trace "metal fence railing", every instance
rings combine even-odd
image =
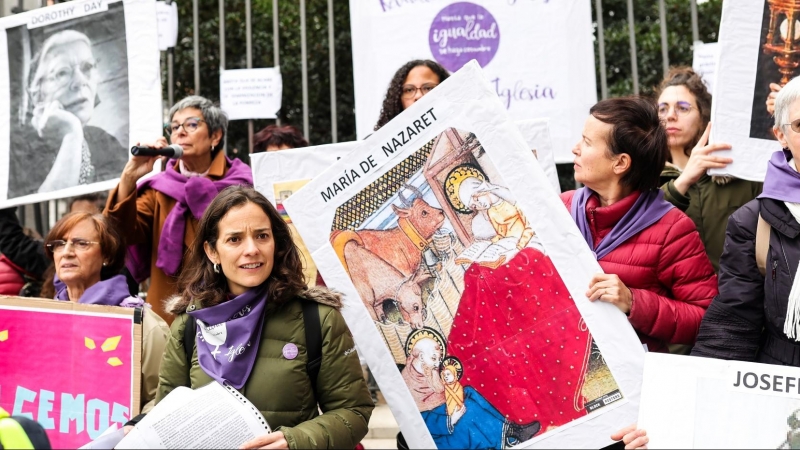
[[[287,32],[282,26],[281,8],[288,4],[297,5],[299,9],[301,106],[302,130],[306,137],[310,137],[310,119],[308,51],[307,7],[306,0],[262,0],[257,3],[262,6],[271,2],[273,65],[279,67],[281,63],[281,34]],[[330,110],[328,142],[336,142],[342,138],[338,102],[342,101],[342,94],[337,91],[336,18],[333,0],[307,0],[317,7],[327,2],[327,35],[329,104]],[[620,49],[607,47],[606,24],[609,15],[604,13],[604,7],[619,9],[623,0],[594,0],[593,5],[599,88],[599,98],[606,98],[610,96],[608,76],[607,51],[619,51]],[[226,36],[231,31],[226,29],[226,15],[232,12],[231,5],[244,10],[246,34],[246,68],[253,68],[253,0],[235,1],[218,0],[218,31],[219,53],[219,71],[226,68]],[[669,49],[668,9],[673,12],[677,8],[690,9],[692,43],[700,38],[697,0],[657,0],[660,31],[660,49],[663,72],[667,71],[670,64]],[[44,234],[66,210],[66,201],[60,200],[25,206],[19,210],[25,225]],[[628,41],[630,56],[630,71],[631,93],[638,94],[641,90],[639,58],[644,56],[644,50],[637,50],[637,25],[634,6],[645,4],[652,8],[653,2],[626,0]],[[201,84],[201,65],[200,0],[192,0],[191,29],[193,68],[193,91],[201,95],[208,90],[215,90]],[[165,68],[164,92],[166,105],[173,105],[176,93],[175,58],[174,48],[163,53],[162,64]],[[46,6],[49,0],[0,0],[0,14],[5,15],[20,11]],[[247,127],[247,145],[251,150],[253,144],[254,122],[250,120]],[[284,105],[288,97],[298,95],[298,92],[284,90]],[[179,36],[179,40],[185,40],[189,36]],[[204,0],[203,4],[207,6],[211,0]],[[320,17],[313,16],[314,21],[319,21]],[[327,142],[311,142],[318,145]],[[189,17],[181,17],[184,22]],[[617,66],[613,71],[620,71]]]

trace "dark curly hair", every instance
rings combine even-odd
[[[267,148],[271,146],[278,147],[285,145],[291,148],[299,148],[306,147],[310,144],[304,137],[301,131],[295,127],[290,125],[279,126],[275,125],[269,125],[254,135],[253,153],[267,152]]]
[[[421,66],[425,66],[435,73],[439,78],[440,83],[446,80],[450,75],[444,67],[432,60],[412,60],[400,67],[394,75],[389,85],[382,107],[379,119],[373,130],[376,131],[400,114],[403,110],[401,98],[403,86],[408,75],[414,68]]]
[[[656,90],[655,97],[656,103],[660,96],[667,87],[678,86],[683,86],[688,89],[695,99],[701,119],[701,123],[696,136],[684,149],[685,154],[689,156],[692,150],[702,136],[710,120],[712,97],[700,75],[695,72],[691,67],[684,66],[672,67]],[[669,159],[671,163],[671,155]]]
[[[219,223],[232,209],[252,203],[261,208],[269,219],[275,244],[273,270],[265,282],[268,283],[267,297],[271,303],[281,303],[289,300],[306,289],[300,254],[293,240],[288,226],[271,203],[261,194],[251,187],[237,186],[229,186],[219,193],[208,207],[200,220],[196,237],[191,247],[182,272],[178,280],[178,291],[187,299],[192,298],[204,307],[210,307],[226,301],[229,290],[227,280],[223,274],[214,272],[213,265],[206,255],[203,244],[207,242],[215,249],[219,232]]]

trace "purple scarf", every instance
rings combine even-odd
[[[794,203],[800,203],[800,173],[790,166],[789,161],[792,157],[791,153],[787,150],[773,152],[769,162],[765,179],[762,194],[757,198],[768,198],[780,201]]]
[[[252,186],[252,173],[249,167],[237,159],[232,161],[226,157],[227,163],[231,164],[224,178],[217,180],[212,180],[206,177],[197,177],[187,178],[175,169],[176,160],[170,161],[166,170],[140,183],[136,191],[141,192],[148,188],[154,189],[174,199],[177,203],[167,216],[160,236],[156,266],[171,276],[176,276],[184,254],[183,246],[186,223],[186,215],[189,211],[195,219],[199,220],[208,206],[220,191],[232,185],[245,185]],[[150,276],[151,247],[145,244],[128,246],[128,258],[126,264],[135,280],[140,283]]]
[[[266,282],[259,287],[251,289],[243,294],[218,305],[187,313],[197,320],[197,334],[196,343],[199,365],[212,378],[223,384],[227,382],[235,388],[240,389],[244,386],[253,368],[259,348],[264,324],[264,310],[266,306]]]
[[[575,192],[571,205],[571,215],[597,260],[601,259],[630,238],[655,223],[675,206],[664,200],[664,193],[660,190],[642,192],[630,210],[626,212],[620,220],[600,242],[597,248],[594,248],[594,242],[586,215],[586,206],[590,196],[595,192],[584,186]]]
[[[124,275],[118,275],[106,280],[98,282],[85,290],[78,303],[85,304],[91,304],[112,306],[133,307],[140,307],[145,303],[140,297],[131,297],[126,279]],[[70,301],[66,285],[56,276],[54,279],[54,285],[56,288],[55,300]]]

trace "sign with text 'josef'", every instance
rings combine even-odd
[[[221,108],[227,113],[229,120],[276,118],[281,106],[282,92],[282,80],[279,68],[262,68],[256,69],[223,70],[220,74],[220,88]]]
[[[138,413],[140,396],[141,325],[136,323],[134,309],[22,298],[4,297],[0,302],[0,406],[15,416],[23,416],[39,422],[45,429],[53,448],[77,448],[95,439],[113,424],[121,426]]]
[[[435,60],[452,74],[473,58],[481,65],[494,90],[514,121],[549,116],[556,162],[572,162],[570,150],[579,137],[588,110],[596,101],[596,91],[590,3],[582,0],[544,1],[500,1],[478,0],[467,1],[445,0],[422,2],[379,0],[350,0],[351,13],[357,129],[359,140],[372,133],[379,117],[387,88],[395,72],[408,61],[419,59]]]

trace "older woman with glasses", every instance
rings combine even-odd
[[[123,238],[111,220],[99,214],[78,212],[66,215],[52,228],[45,241],[45,253],[54,264],[57,278],[55,283],[56,295],[54,299],[79,303],[127,307],[143,307],[143,299],[130,295],[125,276],[119,274],[124,265],[126,252]],[[142,378],[142,402],[144,410],[150,409],[154,403],[161,357],[165,349],[169,330],[165,322],[148,308],[144,308],[143,323]]]
[[[53,190],[115,178],[128,159],[126,151],[117,139],[102,129],[88,124],[99,101],[97,94],[99,81],[98,62],[93,53],[92,43],[86,35],[73,30],[64,30],[49,37],[33,60],[30,79],[27,117],[29,121],[23,132],[12,135],[9,178],[9,198]]]
[[[659,115],[667,131],[670,152],[668,162],[661,175],[662,188],[668,201],[686,213],[695,223],[708,256],[715,270],[719,272],[719,258],[722,253],[727,219],[736,210],[754,198],[761,192],[762,183],[738,179],[726,176],[710,176],[706,173],[708,169],[725,167],[732,162],[730,158],[712,155],[716,151],[730,149],[730,145],[723,143],[708,144],[711,125],[710,120],[711,96],[700,76],[689,67],[678,67],[672,69],[662,82],[658,90],[658,101]]]
[[[181,159],[168,161],[166,170],[137,184],[142,177],[151,172],[154,166],[163,157],[133,156],[122,172],[119,185],[111,192],[104,213],[117,220],[130,246],[127,266],[136,281],[141,282],[150,278],[147,300],[156,312],[171,323],[171,317],[164,312],[163,300],[176,293],[176,280],[181,271],[186,248],[194,241],[198,221],[218,192],[231,185],[252,185],[251,169],[239,160],[229,160],[221,149],[228,122],[224,112],[209,100],[198,96],[190,96],[176,103],[169,112],[170,123],[166,128],[172,143],[183,147]],[[146,146],[157,148],[169,146],[167,140],[162,137]]]
[[[380,117],[374,129],[378,130],[423,96],[427,94],[442,82],[450,76],[447,70],[437,63],[430,60],[412,60],[398,69],[391,81],[383,103]]]

